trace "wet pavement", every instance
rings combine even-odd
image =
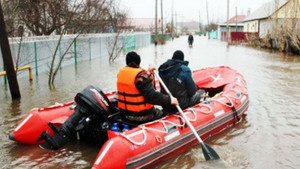
[[[207,67],[224,65],[229,66],[243,74],[248,85],[250,104],[246,117],[238,124],[205,141],[209,145],[215,149],[221,158],[222,162],[205,162],[200,145],[195,146],[181,154],[157,165],[156,168],[176,168],[180,169],[191,168],[278,168],[300,168],[300,148],[299,144],[300,134],[300,86],[300,57],[286,56],[280,53],[267,51],[243,46],[231,46],[227,47],[226,43],[215,40],[209,40],[205,37],[195,36],[194,47],[189,47],[187,43],[187,35],[173,41],[168,41],[166,45],[150,46],[136,50],[142,57],[141,67],[147,67],[151,64],[157,67],[172,55],[175,50],[180,49],[185,53],[185,60],[191,61],[189,65],[192,70]],[[8,87],[0,85],[0,138],[1,142],[0,157],[0,168],[90,168],[96,157],[100,147],[96,145],[89,145],[75,141],[56,151],[41,150],[37,145],[22,145],[9,140],[8,135],[16,125],[32,108],[50,106],[57,102],[62,103],[71,101],[77,93],[90,84],[96,85],[106,92],[116,90],[116,76],[118,71],[125,63],[124,56],[120,56],[114,63],[110,64],[107,58],[100,58],[65,67],[57,75],[54,88],[50,89],[47,84],[47,74],[41,74],[29,83],[27,78],[18,79],[22,96],[20,100],[11,101]]]

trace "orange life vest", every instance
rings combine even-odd
[[[135,68],[127,66],[124,66],[119,72],[117,76],[117,80],[118,100],[118,106],[120,109],[132,112],[140,112],[144,110],[148,110],[155,106],[154,105],[146,103],[143,96],[137,89],[135,85],[135,82],[137,75],[141,72],[146,70],[139,68]]]

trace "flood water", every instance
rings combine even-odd
[[[178,169],[199,168],[253,168],[258,169],[265,168],[280,169],[284,168],[293,169],[300,168],[300,104],[299,100],[300,96],[300,57],[288,56],[275,52],[266,51],[242,46],[226,46],[226,43],[215,40],[209,40],[205,37],[194,36],[195,40],[193,47],[189,47],[187,43],[187,37],[183,36],[173,41],[168,41],[166,45],[156,47],[153,45],[135,50],[142,56],[141,66],[145,68],[150,64],[157,67],[172,55],[175,50],[180,49],[185,53],[185,60],[191,61],[189,65],[192,70],[206,67],[226,65],[231,67],[244,75],[248,85],[250,104],[246,117],[238,124],[205,141],[221,156],[222,162],[206,162],[203,157],[200,144],[175,157],[156,166],[156,168]],[[37,145],[23,145],[9,140],[8,135],[17,124],[32,108],[50,106],[57,102],[62,103],[71,101],[77,93],[90,84],[96,85],[106,92],[116,89],[116,76],[118,71],[125,63],[124,56],[120,56],[114,63],[110,64],[106,58],[95,59],[63,68],[57,75],[54,89],[50,89],[47,84],[47,74],[41,74],[30,83],[27,78],[18,79],[22,96],[21,100],[11,100],[8,87],[0,86],[0,138],[1,142],[0,157],[0,168],[85,168],[90,168],[96,157],[100,147],[96,145],[89,145],[76,141],[68,144],[58,151],[49,151],[40,149]]]

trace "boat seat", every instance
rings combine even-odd
[[[125,119],[123,116],[124,115],[121,115],[119,111],[115,113],[109,115],[108,118],[110,121],[123,123],[131,126],[134,127],[138,126],[139,124],[136,123]]]
[[[114,121],[129,125],[129,126],[134,127],[138,127],[136,126],[140,125],[133,122],[120,118],[116,119],[114,119]]]

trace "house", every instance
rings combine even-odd
[[[128,30],[132,30],[136,32],[146,31],[147,32],[154,32],[155,30],[155,18],[129,18],[127,19],[126,19],[124,28]],[[177,33],[186,34],[192,34],[198,31],[199,31],[199,22],[192,21],[190,22],[182,22],[174,23],[174,28],[173,28]],[[167,29],[171,29],[168,27],[171,27],[171,23],[170,22],[168,23],[164,23],[164,33],[169,33],[171,32]],[[158,17],[157,26],[158,33],[161,33],[161,19],[159,18]]]
[[[231,32],[242,32],[243,30],[243,26],[244,26],[242,22],[242,20],[247,16],[245,15],[237,15],[233,17],[228,20],[229,30]],[[225,40],[226,40],[227,26],[227,22],[225,22],[218,25],[218,35],[222,35],[218,37],[218,39]]]
[[[300,29],[300,20],[299,22],[300,16],[300,0],[290,0],[284,4],[277,10],[272,14],[270,15],[268,19],[262,20],[260,24],[260,33],[261,37],[265,37],[268,33],[272,33],[272,31],[289,30],[291,30]]]
[[[243,25],[243,31],[245,32],[249,32],[258,33],[259,35],[259,37],[265,37],[268,32],[270,28],[272,28],[270,21],[271,18],[272,20],[271,16],[275,17],[272,15],[279,9],[287,3],[287,0],[273,0],[264,4],[251,14],[249,15],[242,21]],[[294,0],[290,0],[290,1],[294,1]],[[296,0],[296,1],[300,1],[298,0]]]
[[[181,22],[177,24],[178,26],[177,25],[178,32],[180,32],[182,34],[194,34],[195,32],[199,32],[199,22],[191,21],[189,22]]]

